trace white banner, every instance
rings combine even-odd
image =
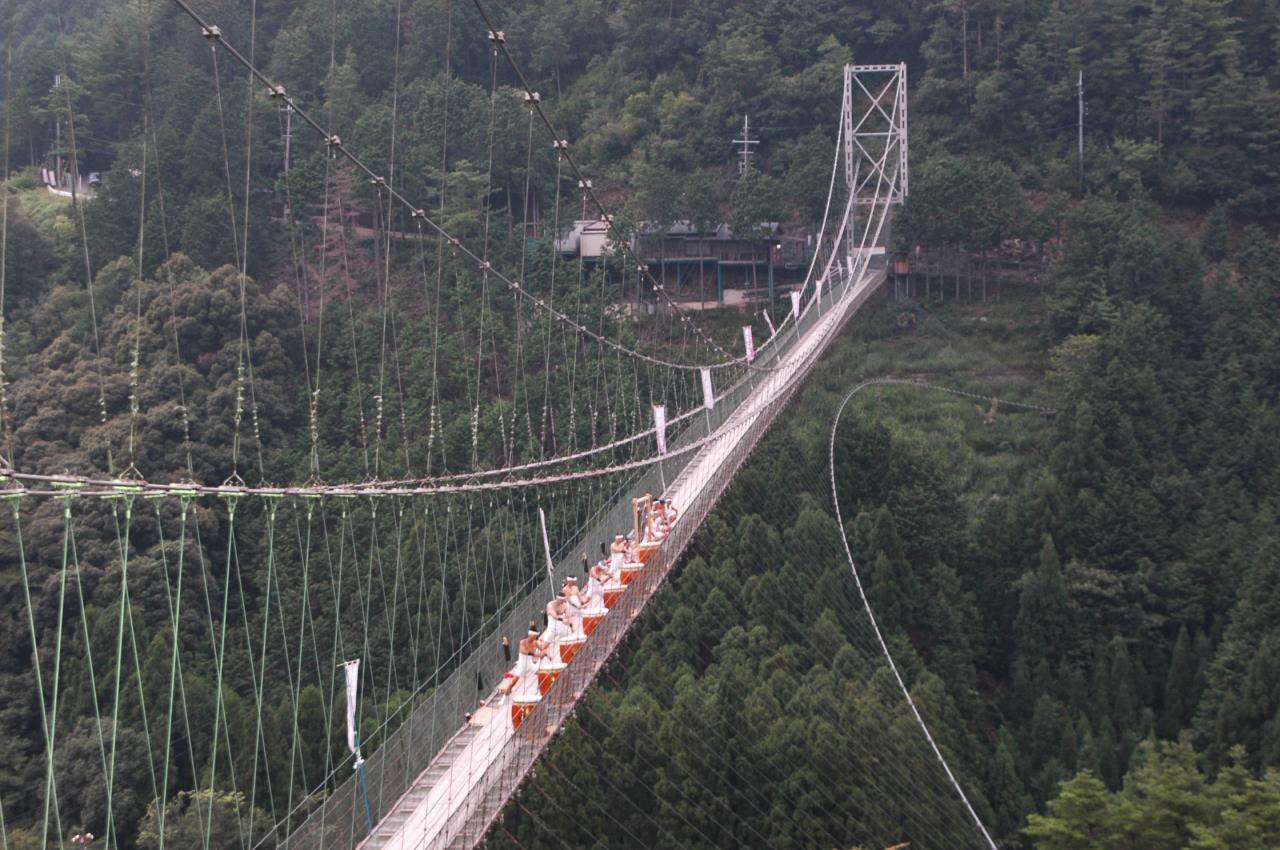
[[[851,282],[855,276],[855,261],[852,255],[847,256],[848,275]]]
[[[755,357],[755,350],[751,326],[743,326],[743,334],[747,361],[752,362]]]
[[[763,314],[767,325],[770,331],[770,340],[776,335],[776,329],[767,310]]]
[[[822,291],[825,280],[825,274],[816,279],[815,284],[815,300],[820,300],[822,296]]]
[[[547,530],[545,513],[542,508],[539,508],[539,516],[546,560],[546,567],[549,579],[553,583],[552,592],[556,591],[554,584],[554,566],[549,542],[549,538]]]
[[[357,767],[361,759],[356,734],[356,715],[360,660],[356,659],[343,664],[346,682],[346,697],[347,741],[349,749],[357,758]]]
[[[801,298],[801,292],[797,290],[793,290],[789,293],[791,301],[793,318],[798,319],[800,314]]]
[[[653,409],[658,453],[665,455],[667,451],[666,428],[666,413],[665,406],[659,405],[655,405]]]
[[[700,369],[701,374],[702,388],[704,399],[704,407],[709,410],[714,409],[715,403],[711,372],[709,368]]]

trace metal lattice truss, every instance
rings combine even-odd
[[[842,117],[842,136],[844,148],[845,186],[853,193],[852,204],[865,206],[886,202],[893,204],[901,204],[908,193],[907,72],[905,63],[889,65],[845,65]]]

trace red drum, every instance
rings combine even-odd
[[[637,550],[637,557],[641,563],[647,563],[660,546],[662,544],[657,541],[649,541],[638,545]]]
[[[545,695],[552,685],[558,678],[560,674],[565,668],[566,664],[562,662],[558,662],[548,663],[544,662],[537,670],[538,685],[540,694]]]
[[[538,702],[540,698],[539,696],[514,696],[511,702],[511,714],[513,729],[518,729],[523,721],[532,711]]]
[[[620,598],[625,588],[623,585],[614,585],[606,585],[603,591],[604,604],[606,608],[613,608]]]
[[[583,621],[582,623],[583,631],[586,635],[590,635],[602,621],[607,611],[604,609],[589,609],[583,612]]]
[[[624,565],[620,571],[619,580],[624,585],[630,584],[638,575],[644,564],[637,562],[631,562]]]
[[[579,636],[575,636],[561,641],[559,648],[561,660],[566,664],[568,664],[585,641],[585,637]]]

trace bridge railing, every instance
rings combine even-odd
[[[682,514],[668,538],[576,654],[574,659],[522,723],[518,730],[451,814],[444,828],[428,843],[404,845],[433,850],[466,850],[479,844],[501,810],[599,672],[679,558],[740,467],[779,412],[820,357],[820,347],[763,410],[751,428],[735,444],[729,455],[711,470],[699,470],[706,477],[694,488],[697,494],[692,503],[681,507]],[[809,310],[796,330],[798,339],[846,294],[850,281],[843,281],[828,292],[821,305],[823,311]],[[735,410],[764,375],[760,372],[736,386]],[[870,282],[847,308],[842,324],[878,287]],[[698,439],[692,434],[684,434],[681,439]]]
[[[465,716],[490,691],[510,665],[503,652],[499,636],[506,635],[515,643],[525,632],[531,619],[539,621],[547,600],[554,596],[560,580],[579,569],[578,553],[597,540],[611,540],[614,534],[631,529],[631,495],[664,492],[698,453],[694,450],[659,462],[623,483],[612,503],[573,544],[561,547],[554,580],[545,578],[523,597],[512,601],[494,629],[472,641],[473,649],[364,763],[370,818],[375,825],[395,808],[397,802],[463,726]],[[768,375],[768,370],[798,342],[844,292],[849,281],[827,287],[815,309],[807,309],[770,344],[762,348],[752,370],[726,388],[719,388],[715,408],[693,418],[669,444],[674,450],[691,444],[717,430]],[[323,800],[279,846],[288,850],[351,850],[367,837],[368,823],[361,789],[354,772]],[[623,616],[608,615],[600,640],[589,640],[570,667],[570,682],[589,682],[607,654],[595,661],[589,645],[604,651],[606,635],[628,628],[635,613],[626,608],[643,595],[629,592],[623,595]],[[678,505],[682,516],[671,539],[662,551],[678,553],[714,503],[715,498],[693,506]],[[528,742],[523,737],[512,753],[504,752],[490,772],[507,781],[516,765],[524,764]],[[531,730],[564,719],[556,699],[544,699],[526,727]],[[659,584],[676,559],[669,554],[655,570],[644,570]],[[714,485],[716,499],[737,465],[726,463],[725,480]],[[467,806],[473,808],[482,801],[467,799]],[[553,691],[564,695],[570,690],[558,686]],[[759,433],[746,440],[753,446]],[[607,641],[610,652],[617,641]]]

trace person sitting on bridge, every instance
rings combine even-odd
[[[670,498],[658,500],[657,504],[668,527],[674,524],[678,518],[679,512]]]
[[[587,607],[587,596],[579,589],[576,577],[570,576],[564,579],[562,593],[566,603],[566,621],[570,627],[572,634],[579,637],[583,636],[582,621],[582,610]]]

